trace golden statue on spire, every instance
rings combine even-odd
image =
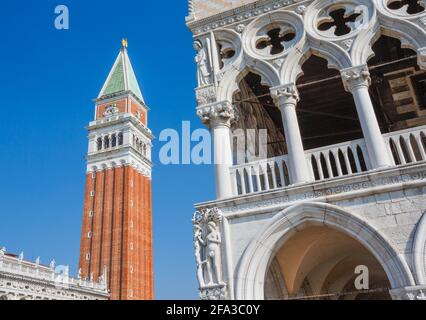
[[[127,48],[128,46],[128,40],[125,38],[123,38],[122,41],[122,46],[123,48]]]

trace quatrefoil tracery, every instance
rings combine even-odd
[[[278,11],[262,15],[247,25],[242,35],[241,42],[245,53],[253,59],[259,59],[273,61],[283,58],[295,47],[302,42],[305,36],[305,28],[302,16],[296,13],[284,10],[278,10]]]
[[[329,16],[319,21],[318,26],[318,30],[330,36],[338,36],[338,37],[346,35],[356,30],[362,23],[363,16],[363,12],[354,8],[352,11],[347,8],[339,8],[329,12]]]
[[[425,9],[425,5],[424,1],[420,0],[390,0],[387,5],[390,10],[399,11],[407,14],[412,15],[424,12],[426,8]]]
[[[288,26],[278,26],[276,27],[272,26],[260,32],[259,33],[256,42],[256,48],[261,54],[268,55],[272,56],[280,54],[293,45],[293,41],[296,37],[296,33],[294,29]]]
[[[263,51],[269,51],[269,54],[274,55],[281,53],[286,49],[286,43],[290,43],[294,39],[296,35],[294,31],[290,29],[286,29],[282,30],[281,28],[275,28],[269,31],[268,31],[266,36],[260,37],[257,42],[256,49]]]

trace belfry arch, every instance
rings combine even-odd
[[[236,285],[236,299],[265,299],[265,285],[270,288],[269,273],[273,272],[275,279],[279,279],[277,263],[277,254],[285,254],[292,251],[303,250],[309,254],[305,256],[299,254],[299,266],[303,265],[303,260],[307,259],[316,263],[317,267],[326,260],[336,260],[335,267],[344,259],[346,250],[356,250],[360,257],[359,262],[369,264],[373,277],[372,285],[384,292],[388,285],[392,289],[410,286],[414,285],[414,279],[406,261],[400,257],[389,242],[372,227],[359,218],[348,212],[335,206],[322,203],[303,203],[289,208],[277,214],[267,226],[261,230],[244,252],[238,270],[239,276]],[[329,259],[316,259],[318,250],[308,250],[309,246],[314,246],[315,242],[310,243],[304,240],[305,236],[314,238],[322,233],[324,239],[328,239],[331,234],[345,243],[339,250],[331,250],[328,254],[340,253]],[[280,293],[284,293],[284,298],[291,294],[300,295],[301,289],[310,287],[305,283],[306,277],[297,278],[298,274],[293,271],[288,274],[286,279],[292,279],[290,288],[284,281],[279,281],[280,288],[286,288]],[[326,278],[332,273],[328,272],[321,280],[322,285],[317,287],[316,291],[311,291],[304,295],[309,296],[317,294],[322,295],[327,289]],[[340,283],[340,289],[351,291],[349,273],[345,272],[346,281]],[[305,268],[311,275],[313,263],[305,263]],[[354,260],[348,264],[350,269],[358,260]],[[298,248],[297,244],[303,244],[303,240],[306,244]],[[337,288],[336,281],[331,281]],[[297,247],[291,247],[292,242]],[[317,269],[316,275],[320,274]],[[327,240],[321,244],[326,244]]]

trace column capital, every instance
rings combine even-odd
[[[271,88],[270,91],[275,104],[279,107],[281,107],[285,105],[291,105],[296,106],[299,101],[300,101],[300,97],[299,92],[295,84],[296,83],[290,83],[288,84],[279,86]]]
[[[417,52],[418,59],[418,63],[419,67],[423,70],[426,70],[426,47],[425,47],[418,49],[418,54]]]
[[[355,89],[361,87],[369,87],[371,84],[371,79],[369,70],[367,65],[361,65],[341,70],[341,74],[344,85],[346,91],[351,92]]]
[[[202,106],[197,108],[197,114],[205,125],[209,126],[211,128],[222,125],[230,127],[232,123],[236,120],[236,116],[234,108],[231,102],[227,101],[218,102]]]

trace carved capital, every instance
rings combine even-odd
[[[273,99],[276,106],[281,107],[290,105],[294,106],[298,105],[297,104],[300,100],[300,96],[297,88],[295,84],[291,83],[289,84],[277,87],[271,88],[271,95]]]
[[[426,70],[426,47],[425,47],[418,49],[418,64],[421,69]]]
[[[204,124],[212,128],[216,126],[223,125],[230,126],[234,122],[236,118],[235,111],[232,104],[227,101],[218,102],[200,107],[197,110],[197,114],[200,118]]]
[[[358,66],[342,70],[341,72],[342,78],[344,85],[346,91],[351,92],[355,89],[361,87],[369,87],[371,84],[371,79],[369,70],[367,65]]]

